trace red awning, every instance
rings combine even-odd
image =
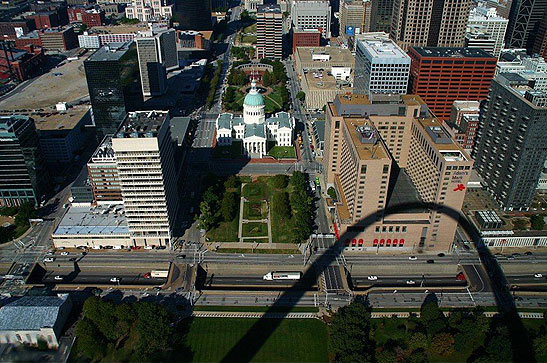
[[[390,246],[391,244],[391,239],[387,239],[386,244],[386,246]]]
[[[403,246],[405,242],[405,240],[404,239],[400,239],[399,244],[401,246]]]
[[[373,246],[377,246],[378,242],[378,239],[374,239],[373,244]]]
[[[383,246],[385,241],[383,240],[385,239],[381,239],[380,242],[380,246]]]
[[[363,239],[359,239],[358,241],[358,245],[361,246],[363,245]]]

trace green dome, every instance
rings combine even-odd
[[[260,106],[264,105],[264,101],[262,95],[257,91],[253,92],[252,90],[249,94],[247,94],[244,100],[244,104],[246,105],[253,106]]]

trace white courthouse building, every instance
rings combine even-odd
[[[219,115],[216,121],[217,141],[217,145],[222,146],[231,145],[233,140],[241,140],[243,143],[243,154],[248,157],[255,158],[263,158],[267,153],[267,141],[274,141],[279,146],[292,146],[293,138],[293,132],[295,124],[294,118],[288,112],[279,112],[274,117],[266,118],[264,99],[256,87],[256,83],[253,81],[249,92],[244,99],[243,110],[243,117],[235,117],[230,113],[223,113]]]

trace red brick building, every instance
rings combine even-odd
[[[88,27],[99,26],[103,25],[105,18],[104,11],[100,10],[93,9],[92,7],[73,7],[67,9],[69,20],[69,22],[80,22]]]
[[[478,48],[453,48],[431,47],[410,47],[408,53],[412,60],[409,85],[409,94],[416,94],[420,96],[435,115],[441,120],[448,121],[450,117],[452,105],[455,100],[466,101],[478,101],[486,99],[496,66],[497,59],[488,53]]]
[[[36,29],[41,29],[52,28],[57,27],[61,25],[57,12],[53,11],[38,13],[29,16],[27,19],[33,19],[35,23]]]
[[[321,36],[321,30],[304,30],[294,29],[293,32],[292,42],[293,46],[292,45],[293,55],[295,52],[297,47],[303,47],[320,46]]]
[[[46,59],[42,48],[38,48],[31,45],[29,45],[23,49],[17,49],[13,48],[0,51],[0,79],[8,79],[12,77],[20,81],[24,81],[43,72],[46,61]]]
[[[42,41],[39,35],[39,32],[35,30],[28,33],[23,36],[20,37],[15,40],[15,47],[21,49],[29,45],[33,45],[35,47],[41,47],[42,45]]]
[[[23,34],[29,33],[28,32],[36,29],[34,19],[22,19],[24,20],[19,20],[3,22],[0,22],[0,38],[6,40],[15,40],[17,37],[17,33],[20,32]]]

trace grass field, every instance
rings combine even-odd
[[[268,154],[273,157],[279,159],[287,159],[292,158],[292,159],[296,158],[296,153],[294,147],[290,146],[275,146],[269,150]]]
[[[244,223],[242,227],[242,236],[245,237],[257,237],[266,236],[268,235],[268,231],[267,224],[265,223],[261,223],[252,222],[248,223]]]
[[[252,44],[257,42],[257,36],[255,35],[244,35],[242,38],[242,43],[250,43]]]
[[[225,221],[220,222],[217,226],[213,228],[207,233],[207,237],[213,241],[224,242],[238,242],[238,230],[239,212],[236,217],[233,221],[229,222],[223,222]]]
[[[214,150],[214,157],[219,158],[237,158],[242,157],[242,141],[237,140],[232,142],[232,145],[226,146],[219,146],[217,145]]]
[[[248,26],[243,29],[243,33],[256,33],[257,29],[257,24],[255,23],[253,24]]]
[[[261,201],[249,201],[244,203],[243,216],[244,219],[255,220],[259,220],[267,218],[267,206],[265,202]]]
[[[221,248],[216,251],[219,253],[241,253],[245,254],[246,253],[269,254],[301,254],[301,252],[297,249],[254,249],[248,248],[244,249],[234,248]]]
[[[256,348],[257,352],[252,360],[263,362],[328,362],[327,328],[323,323],[314,319],[283,319],[272,335],[267,338],[263,337],[260,333],[253,336],[250,343],[245,349]],[[193,354],[188,360],[195,362],[219,362],[258,320],[254,319],[216,318],[193,318],[186,338],[186,342]],[[274,324],[280,322],[269,318],[266,323]]]
[[[264,95],[265,109],[265,113],[274,113],[278,112],[282,110],[282,103],[279,89],[276,87],[271,94]],[[239,104],[241,106],[243,105],[244,99],[246,95],[238,90],[236,92],[236,99],[235,103]]]
[[[263,200],[267,198],[267,185],[263,183],[248,183],[250,184],[246,184],[243,188],[243,196],[249,200]]]

